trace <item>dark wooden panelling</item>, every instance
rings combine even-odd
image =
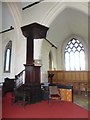
[[[34,84],[32,85],[39,84],[40,84],[40,66],[26,65],[25,66],[26,70],[25,68],[26,72],[25,81],[26,84],[32,84],[30,85]]]
[[[89,83],[90,72],[88,71],[60,71],[54,70],[56,71],[48,71],[48,74],[53,73],[54,74],[53,81],[52,79],[53,83],[68,85],[72,85],[73,87],[74,92],[80,94],[81,94],[82,91],[85,92],[86,95],[88,90],[89,91],[90,91],[89,88],[90,84]]]
[[[33,49],[34,44],[33,46],[34,42],[33,39],[30,37],[28,37],[27,40],[27,49],[26,60],[26,64],[30,64],[33,65],[33,61],[34,51],[33,52],[34,48]]]
[[[21,27],[23,34],[25,37],[32,37],[34,39],[46,38],[47,31],[49,28],[40,24],[36,23],[34,23]]]

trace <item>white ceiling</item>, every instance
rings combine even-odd
[[[53,42],[51,43],[54,43],[57,47],[60,43],[60,42],[64,40],[72,35],[80,36],[82,38],[86,40],[88,40],[88,16],[82,12],[79,11],[74,9],[68,8],[67,7],[64,11],[59,14],[58,15],[53,21],[50,26],[48,33],[47,38]]]
[[[49,27],[48,33],[47,35],[47,39],[53,43],[54,45],[59,46],[62,41],[66,39],[72,35],[76,35],[79,36],[85,40],[89,41],[88,40],[88,15],[82,11],[75,9],[73,7],[71,8],[67,6],[64,10],[55,16],[55,17],[51,23]],[[19,14],[17,14],[17,18],[16,16],[15,19],[20,17],[18,15],[20,15],[20,13],[22,17],[22,6],[23,7],[24,7],[30,4],[32,4],[31,0],[30,2],[26,3],[28,2],[22,2],[17,5],[18,9],[21,10],[21,13],[18,12],[20,11],[17,11]],[[39,11],[41,10],[41,6],[40,9],[38,6],[38,9],[36,7],[36,6],[32,8],[32,9],[31,11],[30,9],[26,11],[29,11],[30,10],[30,13],[29,13],[31,16],[31,12],[36,14],[36,16],[34,15],[34,16],[37,21],[36,17],[37,16],[38,19],[38,12]],[[87,7],[88,9],[88,7],[87,3],[80,3],[78,4],[82,4],[86,7],[85,8]],[[41,21],[42,17],[41,12],[39,18]],[[5,23],[7,23],[7,21],[8,20],[4,19]],[[46,8],[48,7],[44,8],[47,10],[45,11],[50,11]],[[36,10],[37,13],[35,13],[35,9],[36,9],[38,10]],[[42,6],[44,4],[43,2]],[[5,26],[7,25],[5,24],[4,24]],[[51,8],[50,10],[52,10]],[[40,4],[39,5],[40,7]],[[42,13],[43,15],[43,12]],[[28,18],[28,15],[27,16]]]
[[[22,8],[32,4],[36,2],[39,2],[41,0],[31,0],[28,2],[21,2],[22,6]]]

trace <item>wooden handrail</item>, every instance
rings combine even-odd
[[[15,78],[19,77],[25,70],[26,69],[22,70],[21,72],[16,75],[15,74]]]
[[[23,70],[19,73],[16,75],[15,76],[15,89],[16,89],[23,85],[25,80],[23,79],[25,79],[24,76],[23,71],[24,73],[25,69]]]

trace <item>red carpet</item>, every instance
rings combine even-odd
[[[2,118],[88,118],[88,111],[80,107],[75,104],[70,102],[66,102],[62,101],[61,103],[58,103],[58,101],[54,101],[56,100],[50,102],[50,103],[49,105],[47,101],[44,101],[33,104],[24,106],[26,107],[24,108],[21,106],[15,105],[17,104],[12,105],[11,102],[11,95],[9,92],[4,98],[3,96],[2,105]]]

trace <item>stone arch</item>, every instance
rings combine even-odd
[[[67,8],[69,8],[77,10],[82,12],[88,15],[88,10],[86,6],[84,4],[76,2],[77,3],[71,2],[72,3],[68,2],[56,2],[51,8],[45,15],[46,16],[42,19],[41,23],[44,24],[48,26],[50,26],[50,25],[52,22],[56,17],[56,15],[57,17],[59,13],[60,15],[60,11],[61,12]],[[77,4],[78,3],[78,5],[74,5]]]

